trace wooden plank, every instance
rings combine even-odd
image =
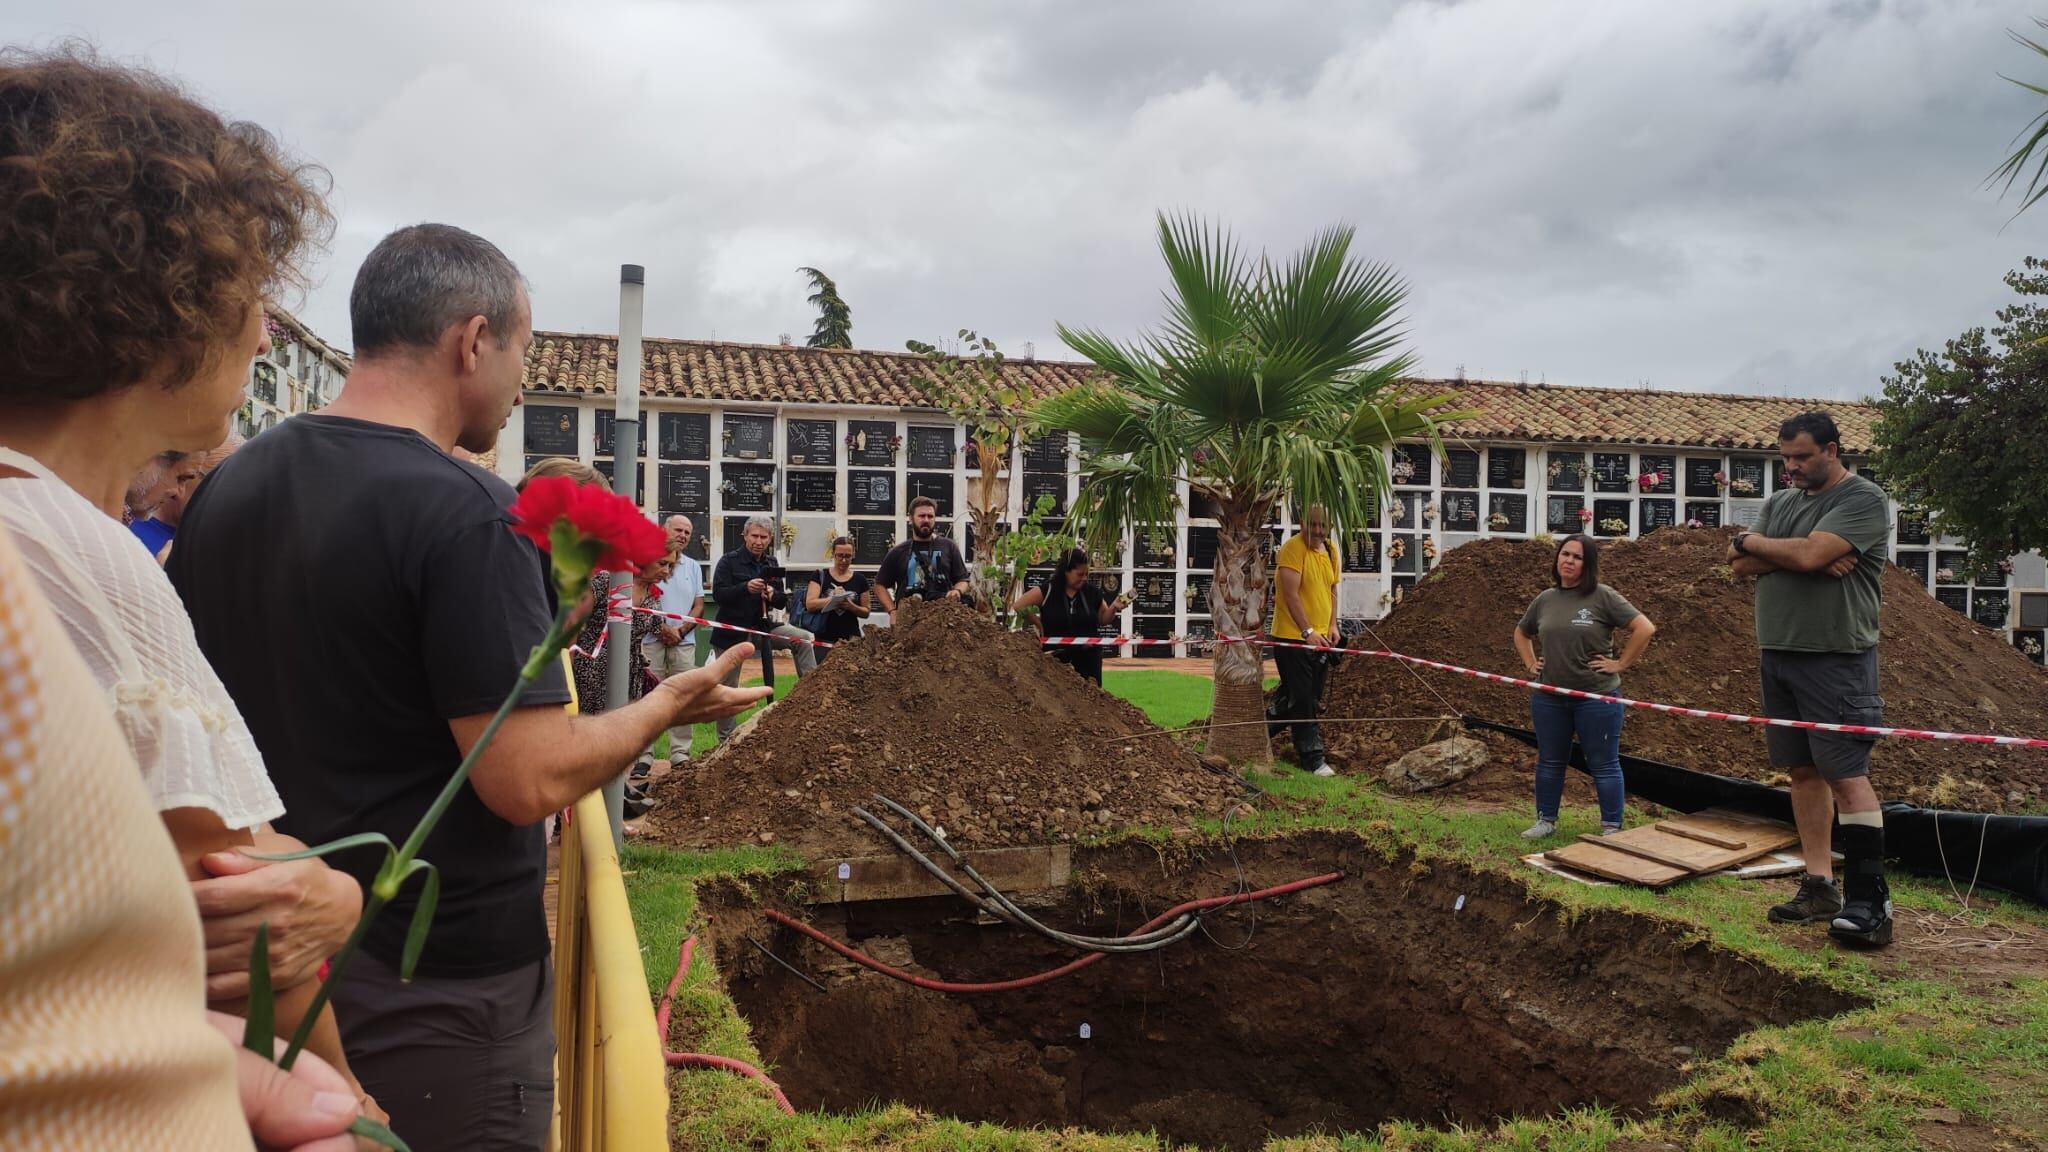
[[[1702,866],[1694,861],[1660,852],[1654,846],[1630,841],[1627,833],[1605,836],[1588,833],[1580,835],[1580,841],[1619,851],[1656,863],[1683,870],[1688,873],[1695,873],[1703,870]]]
[[[1664,832],[1729,850],[1741,850],[1747,847],[1746,841],[1733,839],[1709,830],[1691,825],[1678,820],[1658,822],[1655,827]]]
[[[821,860],[808,869],[808,879],[820,902],[835,903],[950,895],[950,891],[907,856],[893,855]],[[977,870],[997,887],[1012,897],[1065,887],[1071,875],[1071,848],[1066,845],[978,849],[966,854]],[[944,867],[948,862],[936,848],[928,851]],[[976,889],[963,873],[954,873],[971,891]],[[840,879],[839,868],[846,866],[847,878]]]
[[[1548,860],[1610,880],[1653,887],[1662,887],[1693,874],[1689,870],[1669,867],[1614,850],[1602,845],[1581,843],[1547,851],[1544,855]]]

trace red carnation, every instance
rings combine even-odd
[[[579,595],[593,571],[640,570],[666,554],[667,536],[629,500],[594,485],[578,485],[571,477],[543,477],[529,482],[511,508],[514,532],[529,539],[548,554],[558,590],[569,596]]]

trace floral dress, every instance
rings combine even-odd
[[[611,591],[611,572],[597,572],[592,577],[590,586],[594,605],[575,638],[576,652],[571,655],[579,713],[596,714],[605,711],[608,701],[608,674],[611,663],[609,651],[599,649],[598,644],[606,626],[606,605]],[[650,613],[634,612],[631,625],[629,701],[640,698],[650,668],[641,643],[655,634],[662,619]],[[658,599],[659,587],[653,586],[653,595]],[[596,652],[594,659],[582,654]]]

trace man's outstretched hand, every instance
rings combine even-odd
[[[651,694],[664,697],[672,713],[671,727],[714,721],[734,716],[756,703],[773,696],[773,688],[764,686],[746,688],[730,687],[723,682],[756,651],[751,642],[734,645],[704,667],[664,678]]]

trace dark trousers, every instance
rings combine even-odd
[[[1326,754],[1317,720],[1328,674],[1328,654],[1289,648],[1275,648],[1273,652],[1280,680],[1272,719],[1289,724],[1298,763],[1305,768],[1312,768],[1322,763]]]
[[[1054,659],[1069,666],[1079,675],[1093,681],[1099,688],[1103,681],[1103,649],[1097,647],[1061,646],[1044,649]]]
[[[358,953],[332,998],[349,1063],[365,1088],[391,1116],[391,1129],[416,1152],[539,1152],[545,1145],[553,1104],[552,966],[546,959],[507,974],[471,979],[419,977],[401,984],[394,968],[367,954]]]

